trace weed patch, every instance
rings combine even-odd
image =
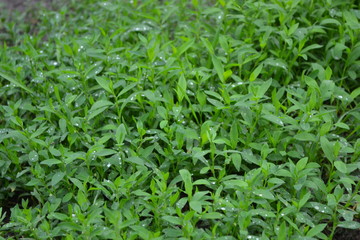
[[[357,1],[306,0],[300,1],[203,1],[199,0],[143,1],[89,1],[71,1],[57,11],[42,9],[36,11],[36,29],[20,15],[9,20],[6,11],[0,13],[0,115],[0,239],[214,239],[339,239],[356,237],[359,228],[360,114],[359,102],[360,48],[360,12]]]

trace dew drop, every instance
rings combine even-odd
[[[78,49],[78,52],[82,51],[84,48],[83,44],[82,46],[81,44]]]
[[[336,15],[336,10],[335,9],[331,9],[329,13],[329,14],[333,19]]]

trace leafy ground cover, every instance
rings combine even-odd
[[[73,0],[56,11],[40,9],[30,14],[0,11],[0,235],[1,239],[277,239],[355,239],[359,236],[360,118],[359,98],[360,92],[360,12],[358,1],[342,0],[200,1],[159,1],[149,0],[117,1]]]

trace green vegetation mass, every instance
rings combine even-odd
[[[359,2],[355,0],[142,0],[122,1],[70,0],[55,12],[44,8],[17,13],[0,10],[0,239],[214,239],[221,240],[250,239],[254,240],[335,239],[340,230],[354,231],[360,228],[360,160],[360,17]]]

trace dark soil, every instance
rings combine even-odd
[[[360,229],[353,229],[337,228],[335,234],[333,238],[333,240],[360,240]],[[354,221],[360,222],[360,219],[355,218]]]
[[[22,30],[29,34],[36,34],[38,27],[41,22],[40,20],[41,16],[39,13],[40,10],[47,9],[53,11],[58,11],[70,1],[68,0],[0,0],[0,45],[2,46],[4,42],[9,46],[17,45],[15,35],[19,34],[23,34],[25,32],[12,32],[9,27],[5,27],[3,23],[8,21],[17,24],[26,23],[31,27]]]
[[[338,228],[335,235],[334,236],[333,240],[360,240],[360,230],[358,229],[354,229],[356,230],[350,229]]]
[[[1,10],[2,11],[14,11],[16,10],[21,12],[22,11],[30,9],[42,7],[42,6],[49,7],[55,2],[57,1],[55,0],[0,0],[0,4],[4,5],[6,7]]]

